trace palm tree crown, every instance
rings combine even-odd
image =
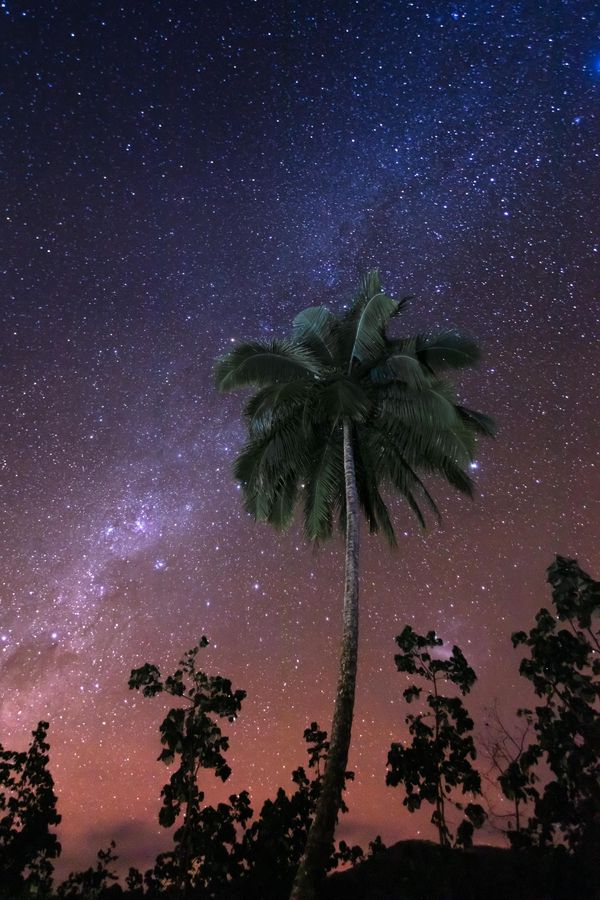
[[[308,307],[295,317],[290,338],[240,344],[216,363],[216,386],[223,391],[252,386],[258,389],[244,408],[249,437],[235,464],[235,476],[242,485],[246,509],[257,519],[283,529],[291,523],[297,501],[303,503],[305,536],[314,541],[331,536],[336,518],[344,531],[346,522],[344,483],[343,422],[350,423],[358,499],[372,532],[383,532],[391,544],[395,544],[394,529],[381,491],[390,490],[402,495],[423,526],[426,506],[439,518],[438,507],[420,478],[423,473],[438,473],[460,491],[470,495],[474,486],[467,470],[473,457],[475,433],[494,434],[492,419],[458,404],[452,388],[439,372],[471,365],[479,359],[479,349],[473,340],[453,329],[398,339],[386,334],[388,323],[402,311],[407,299],[396,301],[382,291],[377,270],[365,275],[353,304],[339,317],[324,307]]]

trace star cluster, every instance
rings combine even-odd
[[[64,867],[81,864],[114,835],[125,863],[145,865],[165,842],[155,818],[164,771],[156,761],[161,706],[127,692],[129,670],[147,660],[168,668],[203,632],[212,639],[205,662],[249,692],[241,717],[231,729],[233,776],[223,793],[249,787],[256,806],[302,761],[302,731],[312,718],[328,728],[334,687],[343,558],[339,540],[315,552],[296,529],[276,536],[244,515],[230,466],[243,438],[239,397],[218,397],[212,385],[212,362],[236,340],[284,334],[295,313],[307,305],[347,303],[360,272],[377,265],[391,294],[415,294],[404,320],[407,332],[450,323],[473,331],[486,352],[479,370],[460,379],[461,397],[499,420],[500,437],[482,445],[473,471],[479,493],[474,505],[434,483],[445,523],[422,536],[405,508],[394,505],[401,542],[394,555],[377,539],[363,540],[361,660],[351,766],[356,772],[343,835],[366,842],[379,831],[386,842],[426,830],[385,786],[386,749],[403,732],[402,682],[393,665],[394,637],[407,622],[459,644],[480,676],[472,706],[479,709],[497,697],[510,714],[522,696],[509,638],[547,599],[543,572],[556,552],[573,556],[598,577],[599,454],[597,436],[600,309],[594,287],[597,270],[598,54],[593,3],[440,2],[253,0],[133,4],[94,0],[82,4],[2,0],[3,182],[0,510],[0,741],[21,747],[40,717],[50,720],[51,757],[63,818]]]

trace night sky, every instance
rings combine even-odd
[[[544,571],[556,552],[578,557],[583,567],[599,578],[600,453],[598,440],[599,304],[593,285],[598,256],[597,117],[600,53],[592,2],[317,2],[261,0],[186,2],[2,2],[0,8],[2,143],[0,519],[0,742],[21,749],[40,718],[50,721],[51,760],[62,816],[63,867],[84,866],[114,836],[123,863],[145,866],[170,841],[155,820],[165,777],[157,730],[167,704],[127,691],[130,668],[150,660],[168,671],[202,633],[211,639],[205,665],[249,692],[239,720],[230,728],[232,779],[208,795],[212,800],[249,787],[256,809],[305,759],[302,731],[313,718],[329,729],[337,661],[343,557],[339,539],[315,551],[295,528],[283,536],[249,520],[230,472],[242,439],[241,396],[218,396],[212,384],[212,365],[234,340],[283,335],[300,308],[325,303],[336,311],[349,300],[360,272],[377,265],[391,295],[416,295],[402,321],[407,333],[449,323],[471,330],[485,351],[483,364],[459,380],[461,398],[499,420],[499,437],[478,446],[475,503],[433,482],[445,521],[423,536],[404,505],[394,505],[400,540],[395,554],[377,537],[363,540],[361,657],[351,766],[357,773],[340,836],[366,844],[378,831],[387,843],[432,829],[402,808],[400,791],[384,787],[389,742],[403,735],[405,679],[394,669],[394,638],[407,622],[460,645],[480,678],[469,705],[474,713],[497,697],[508,718],[525,697],[508,636],[549,600]]]

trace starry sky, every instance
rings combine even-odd
[[[168,671],[203,632],[212,640],[204,662],[249,692],[239,720],[230,730],[233,777],[221,789],[208,782],[210,800],[249,787],[256,807],[304,760],[303,730],[313,718],[328,729],[334,691],[343,566],[341,542],[310,548],[296,527],[282,537],[245,516],[230,467],[243,438],[240,396],[218,396],[212,386],[212,362],[236,340],[284,335],[295,313],[307,305],[347,303],[360,272],[378,265],[389,293],[416,295],[402,321],[407,332],[451,324],[474,332],[485,351],[483,364],[459,379],[460,397],[497,418],[501,434],[478,448],[475,503],[433,484],[445,521],[423,535],[402,504],[393,504],[401,541],[394,554],[378,539],[363,539],[361,656],[351,767],[357,772],[340,836],[365,843],[379,832],[386,842],[431,833],[426,819],[405,813],[399,792],[385,787],[385,763],[390,741],[404,735],[403,679],[393,664],[394,638],[407,622],[460,645],[480,677],[469,704],[475,714],[497,697],[508,718],[526,695],[508,636],[548,601],[544,571],[556,552],[573,556],[599,577],[600,454],[597,429],[600,309],[594,287],[597,264],[597,95],[600,78],[600,48],[592,2],[400,2],[396,0],[217,0],[139,3],[0,0],[1,170],[2,174],[0,409],[0,742],[22,748],[39,718],[50,720],[51,760],[62,815],[63,869],[89,864],[98,847],[115,837],[124,864],[148,865],[169,840],[157,825],[158,794],[168,772],[158,761],[158,725],[168,705],[127,691],[130,668],[150,660]]]

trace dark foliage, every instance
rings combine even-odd
[[[139,900],[143,897],[144,885],[144,879],[142,873],[134,867],[130,867],[125,880],[128,892],[129,900]]]
[[[119,858],[114,852],[115,842],[111,841],[107,849],[98,851],[96,866],[81,872],[71,873],[58,889],[57,895],[60,900],[68,900],[68,898],[81,898],[81,900],[92,900],[112,896],[116,893],[121,893],[119,886],[114,884],[114,891],[110,888],[111,883],[117,881],[117,876],[109,867]]]
[[[532,723],[522,720],[511,728],[506,725],[495,704],[486,710],[486,732],[483,741],[484,752],[490,762],[490,769],[484,776],[495,785],[499,783],[504,795],[512,804],[512,812],[508,815],[500,813],[490,808],[491,816],[495,819],[508,820],[507,828],[503,828],[513,847],[519,847],[529,844],[526,834],[527,821],[526,812],[528,804],[538,797],[536,783],[540,780],[536,770],[537,754],[532,751],[529,743],[532,731]]]
[[[165,747],[157,758],[168,765],[176,763],[177,767],[161,791],[162,805],[159,814],[159,823],[164,827],[172,827],[181,816],[182,821],[174,834],[174,849],[159,856],[154,871],[148,875],[147,884],[153,890],[159,887],[175,889],[180,897],[191,896],[194,889],[201,889],[209,895],[221,889],[239,869],[237,827],[244,827],[252,813],[247,792],[231,796],[229,804],[203,807],[204,793],[197,784],[200,770],[212,770],[217,777],[226,782],[231,772],[224,755],[228,748],[228,739],[222,732],[217,719],[235,720],[246,695],[242,690],[233,691],[229,680],[220,676],[211,676],[197,668],[196,657],[209,643],[204,635],[197,645],[185,654],[174,674],[163,679],[158,668],[148,663],[131,673],[129,687],[151,697],[163,692],[181,700],[182,705],[171,709],[160,726],[161,742]]]
[[[265,802],[257,819],[249,824],[253,814],[246,791],[230,796],[228,803],[203,806],[204,792],[199,789],[198,777],[201,770],[211,769],[217,777],[226,780],[230,773],[224,754],[228,748],[228,740],[222,733],[215,717],[234,720],[245,695],[243,691],[232,692],[231,682],[219,676],[208,676],[197,668],[196,656],[209,642],[203,637],[199,645],[186,653],[176,673],[163,679],[157,666],[147,664],[132,672],[129,685],[133,689],[141,689],[145,696],[155,696],[163,691],[184,701],[187,705],[170,710],[160,727],[161,741],[165,746],[158,759],[166,763],[177,763],[178,767],[162,790],[163,804],[159,814],[159,823],[168,828],[181,816],[184,822],[174,833],[174,850],[159,854],[155,866],[143,876],[131,869],[129,876],[130,890],[139,896],[144,886],[147,896],[204,897],[283,898],[289,892],[293,876],[303,851],[320,792],[329,746],[326,733],[314,721],[304,732],[308,756],[308,770],[300,766],[291,775],[296,789],[289,795],[280,787],[274,799]],[[329,869],[341,862],[352,864],[363,857],[362,849],[341,843],[330,859]],[[354,777],[347,771],[346,780]]]
[[[441,686],[453,686],[463,696],[470,692],[476,676],[457,646],[446,659],[437,651],[443,644],[433,631],[421,636],[407,626],[397,638],[396,669],[426,684],[411,683],[402,693],[408,703],[422,703],[422,711],[407,716],[411,745],[393,744],[388,756],[387,784],[404,786],[404,804],[410,812],[430,802],[441,846],[424,841],[404,842],[387,849],[379,837],[370,843],[367,858],[360,847],[340,842],[326,863],[329,872],[341,864],[352,868],[327,880],[321,900],[401,898],[405,900],[475,900],[484,895],[493,900],[600,900],[595,863],[600,851],[600,644],[599,640],[600,584],[585,574],[574,560],[557,557],[547,574],[553,589],[554,613],[542,608],[531,631],[512,634],[513,644],[529,650],[519,668],[542,701],[535,709],[518,710],[527,726],[511,731],[495,713],[494,737],[487,749],[504,794],[515,803],[515,826],[508,835],[519,853],[472,845],[473,830],[483,824],[485,814],[481,805],[456,799],[456,793],[480,795],[481,779],[472,764],[476,757],[471,720],[459,695],[447,696]],[[229,744],[217,720],[235,721],[245,695],[222,676],[209,676],[197,668],[196,656],[208,643],[205,637],[185,655],[175,673],[163,679],[158,667],[148,664],[132,671],[129,686],[150,697],[165,692],[182,703],[168,712],[160,727],[162,762],[177,767],[162,791],[161,825],[175,828],[173,850],[159,855],[155,866],[144,874],[130,867],[124,892],[113,869],[115,844],[98,852],[96,865],[71,875],[52,895],[52,862],[61,851],[52,827],[60,822],[48,764],[47,723],[40,722],[27,752],[0,751],[0,900],[23,900],[28,897],[89,900],[183,898],[191,900],[281,900],[287,897],[316,812],[330,750],[327,734],[314,722],[303,732],[309,761],[292,772],[293,791],[280,788],[254,821],[247,791],[230,795],[228,804],[206,805],[197,781],[202,769],[225,781],[231,773],[225,756]],[[455,834],[451,834],[446,811],[449,804],[464,814]],[[532,814],[523,825],[521,806],[528,803]],[[551,776],[546,779],[535,772],[539,763]],[[344,783],[354,775],[346,771]]]
[[[535,627],[528,632],[517,632],[512,635],[513,645],[527,648],[529,655],[520,663],[520,673],[531,682],[542,703],[533,710],[523,709],[518,712],[532,724],[536,739],[519,761],[516,783],[526,786],[530,767],[541,759],[552,773],[543,790],[535,795],[534,813],[524,833],[518,836],[541,846],[547,845],[554,840],[564,841],[569,848],[600,852],[600,648],[598,625],[600,609],[600,584],[582,571],[576,561],[558,556],[548,570],[548,580],[552,588],[554,611],[542,608],[537,615]],[[503,789],[508,785],[506,779],[501,782]]]
[[[397,539],[383,492],[399,494],[424,527],[426,509],[439,518],[437,507],[420,476],[438,473],[456,489],[470,495],[474,487],[468,473],[477,435],[494,435],[496,426],[488,416],[458,404],[446,372],[475,366],[481,354],[473,338],[454,329],[398,338],[387,331],[400,316],[409,298],[396,301],[383,291],[377,270],[365,274],[353,302],[338,316],[325,307],[307,307],[296,316],[288,339],[241,343],[217,361],[214,374],[220,391],[254,388],[245,410],[248,439],[236,461],[233,474],[241,484],[245,506],[254,518],[282,529],[290,525],[296,505],[303,506],[305,534],[312,541],[330,537],[338,520],[343,532],[346,526],[342,422],[350,423],[358,500],[371,532],[382,532],[393,546]]]
[[[476,803],[463,803],[453,798],[453,791],[458,788],[474,797],[481,794],[481,780],[471,761],[477,757],[472,735],[473,723],[459,697],[442,695],[439,690],[443,682],[453,685],[464,695],[470,691],[476,677],[459,648],[454,645],[450,659],[434,658],[430,651],[443,645],[432,630],[424,636],[419,635],[409,626],[395,639],[402,652],[394,657],[398,671],[423,678],[430,688],[425,700],[427,711],[405,717],[413,740],[409,746],[393,742],[388,757],[387,784],[393,786],[403,785],[405,792],[403,803],[411,813],[425,802],[434,806],[432,822],[438,830],[440,845],[471,846],[473,831],[482,825],[485,819],[483,807]],[[465,815],[454,836],[450,831],[447,815],[448,803]],[[413,684],[402,693],[409,704],[422,698],[423,688]]]
[[[274,799],[265,801],[258,819],[249,826],[244,835],[241,849],[247,869],[233,895],[248,900],[275,900],[288,897],[294,875],[303,852],[321,788],[329,747],[326,732],[320,729],[315,721],[304,732],[308,756],[308,771],[303,767],[298,767],[291,775],[295,790],[289,795],[280,787]],[[364,857],[362,849],[357,846],[350,847],[342,840],[328,862],[329,871],[340,863],[353,863]],[[351,780],[354,776],[352,772],[346,772],[346,780]],[[347,807],[342,800],[341,811],[346,813]]]
[[[35,893],[39,896],[49,895],[52,886],[53,860],[60,856],[61,848],[56,836],[50,829],[57,825],[61,819],[56,810],[57,799],[54,793],[54,783],[48,768],[49,745],[46,741],[49,724],[41,721],[32,733],[33,738],[27,752],[6,751],[0,744],[0,897],[10,899]]]

